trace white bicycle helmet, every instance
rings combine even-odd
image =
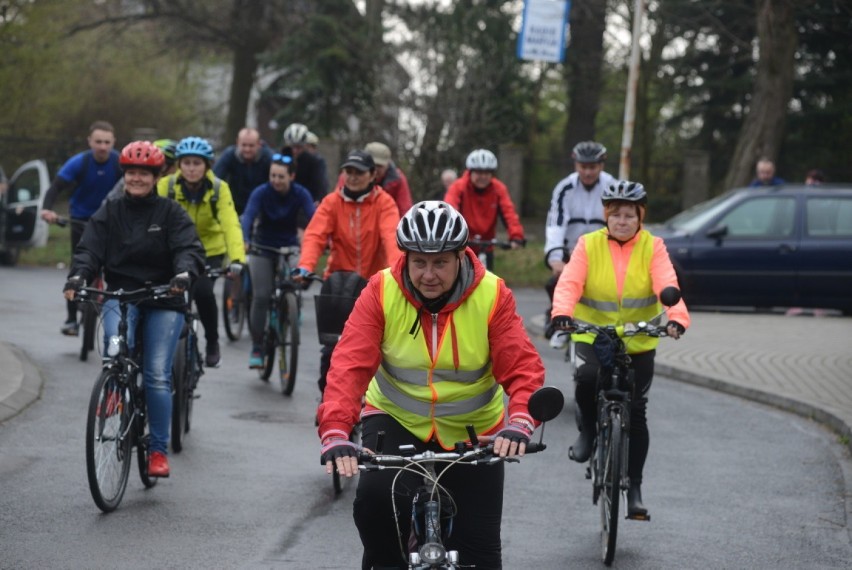
[[[633,202],[644,205],[647,201],[647,194],[642,184],[637,182],[633,182],[626,180],[618,180],[603,190],[601,199],[604,204],[608,202],[617,200],[622,201]]]
[[[607,149],[599,143],[592,141],[583,141],[574,146],[572,153],[572,159],[577,162],[584,163],[596,163],[604,161],[606,158]]]
[[[494,153],[486,149],[476,149],[467,156],[465,167],[470,170],[495,171],[498,166],[498,162]]]
[[[308,138],[309,130],[306,125],[299,123],[292,123],[284,130],[283,137],[283,144],[286,146],[299,145],[306,144]]]
[[[436,253],[463,250],[468,242],[469,232],[467,223],[459,212],[448,203],[441,201],[423,201],[414,205],[401,219],[397,228],[397,246],[404,251],[422,253]]]

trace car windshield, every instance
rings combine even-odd
[[[663,224],[669,229],[690,234],[694,232],[703,226],[707,220],[717,215],[718,211],[723,208],[725,203],[731,195],[731,193],[726,193],[710,200],[695,205],[671,218]]]

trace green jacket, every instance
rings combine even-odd
[[[206,171],[202,197],[197,201],[191,201],[187,198],[180,170],[174,174],[160,179],[157,186],[158,194],[164,197],[169,197],[169,186],[173,189],[175,199],[187,212],[195,224],[200,239],[205,249],[207,257],[226,254],[231,262],[245,263],[245,251],[241,228],[228,183],[220,181],[218,187],[218,196],[213,204],[215,178],[211,170]]]

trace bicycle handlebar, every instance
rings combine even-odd
[[[274,247],[257,244],[249,244],[249,253],[253,253],[257,254],[262,251],[266,252],[275,253],[279,255],[289,256],[299,254],[300,250],[300,246],[288,246]]]
[[[117,299],[121,302],[130,302],[161,298],[173,296],[170,292],[171,287],[168,283],[164,285],[148,286],[134,290],[128,291],[121,289],[113,291],[108,291],[92,287],[83,287],[75,292],[75,300],[82,301],[88,300],[89,296],[93,296],[98,295],[108,299]]]
[[[427,451],[410,455],[406,454],[376,454],[364,451],[360,452],[358,456],[359,469],[369,471],[395,467],[402,468],[418,463],[433,461],[443,461],[463,463],[472,465],[481,464],[492,464],[504,461],[515,462],[520,461],[520,456],[504,457],[493,455],[493,443],[481,446],[471,447],[465,442],[456,444],[465,451],[454,450],[439,452]],[[526,444],[525,455],[543,451],[547,448],[547,444],[532,441]]]
[[[637,323],[627,323],[623,325],[612,325],[600,326],[587,323],[579,323],[570,333],[575,334],[594,333],[612,335],[613,333],[620,337],[630,337],[642,334],[653,337],[664,337],[669,336],[666,329],[668,325],[655,325],[649,322],[641,321]]]
[[[507,242],[502,241],[495,238],[490,240],[485,240],[477,238],[470,238],[468,241],[468,245],[474,247],[487,247],[491,246],[499,248],[505,250],[511,249],[512,245],[511,241]]]

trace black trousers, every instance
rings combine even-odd
[[[648,453],[650,440],[646,414],[648,397],[654,373],[655,349],[647,352],[631,355],[631,367],[634,371],[634,392],[631,404],[631,420],[628,465],[628,475],[632,482],[641,483],[644,466]],[[579,413],[578,424],[585,426],[595,423],[597,414],[596,397],[596,380],[599,363],[591,344],[579,342],[576,345],[576,354],[580,363],[575,374],[575,399]]]
[[[204,273],[195,280],[193,285],[192,296],[197,308],[199,317],[204,329],[206,342],[209,344],[218,341],[218,309],[214,291],[215,279],[211,279]],[[224,260],[224,255],[217,255],[206,258],[206,265],[213,268],[217,268],[221,267]]]
[[[69,267],[73,266],[74,253],[80,241],[88,221],[87,219],[72,218],[70,231],[71,233],[71,263]],[[78,303],[70,300],[66,300],[67,316],[66,322],[77,321],[77,308]]]
[[[448,550],[458,550],[461,566],[474,565],[478,569],[498,570],[502,568],[500,536],[503,500],[504,465],[500,463],[490,466],[455,466],[439,479],[455,501],[458,511],[453,521],[452,532],[445,545]],[[362,569],[383,568],[407,568],[407,547],[405,557],[401,551],[394,515],[391,489],[396,470],[387,469],[379,471],[361,472],[352,513],[364,547]],[[420,451],[428,449],[442,450],[437,444],[424,444],[388,415],[375,415],[363,419],[362,444],[371,449],[375,447],[376,435],[379,431],[385,432],[382,451],[386,453],[396,453],[400,444],[412,444]],[[400,474],[393,492],[398,513],[399,530],[403,546],[407,546],[410,531],[412,493],[423,484],[422,476],[408,472]],[[442,465],[438,463],[436,470],[441,473]]]

